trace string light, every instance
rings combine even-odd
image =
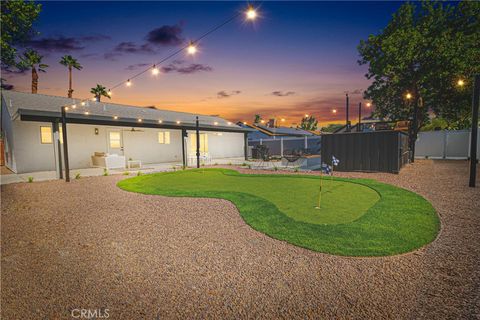
[[[118,119],[118,116],[116,116],[112,117],[116,120]]]
[[[257,13],[255,9],[251,6],[249,6],[249,7],[245,14],[247,19],[250,20],[255,20],[257,16]]]
[[[76,104],[73,104],[72,107],[72,109],[75,109],[76,108]]]
[[[366,105],[367,107],[371,107],[371,103],[369,102],[367,102]]]
[[[264,122],[265,124],[265,120],[261,120],[262,125]]]
[[[334,109],[333,108],[332,113],[336,114],[334,113],[337,113],[337,111],[338,110]]]
[[[460,79],[457,81],[457,85],[461,87],[464,86],[465,83],[464,80]]]
[[[308,119],[309,115],[310,114],[305,114],[305,118],[306,116]]]
[[[97,98],[95,97],[91,99],[92,101],[96,102],[97,100]]]
[[[68,111],[69,109],[69,107],[65,107],[65,110]]]
[[[139,118],[137,121],[140,122],[144,121],[143,120]]]
[[[86,103],[83,101],[81,103],[82,106],[85,106]]]
[[[156,76],[157,75],[160,73],[159,69],[155,66],[157,65],[153,65],[152,71],[152,75]]]
[[[214,125],[218,125],[218,122],[214,122]]]
[[[176,121],[177,124],[180,124],[180,121]]]
[[[162,123],[162,120],[158,120],[158,123]]]
[[[228,125],[232,125],[232,122],[228,122]]]
[[[87,111],[84,112],[85,115],[89,115],[89,112]]]
[[[405,99],[411,99],[412,98],[412,94],[411,93],[407,93],[405,97],[407,98]]]
[[[126,86],[130,87],[132,84],[129,78],[126,83]]]
[[[112,96],[112,93],[110,89],[109,88],[108,93],[107,91],[108,96]]]
[[[247,125],[247,122],[243,122],[244,125]]]
[[[188,54],[193,55],[197,52],[197,48],[196,47],[193,43],[194,42],[190,42],[190,43],[187,49]]]
[[[282,117],[281,122],[285,122],[285,119],[283,118]]]

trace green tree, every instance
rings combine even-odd
[[[102,96],[106,97],[110,99],[110,95],[108,93],[106,89],[107,88],[102,85],[98,84],[93,89],[92,87],[90,92],[93,94],[96,99],[97,102],[100,102]]]
[[[69,79],[69,89],[67,93],[68,97],[72,98],[73,93],[72,84],[72,68],[74,68],[78,70],[80,70],[83,68],[77,60],[70,55],[64,55],[59,62],[62,65],[68,67]]]
[[[345,125],[339,124],[329,124],[325,127],[322,127],[321,131],[324,132],[332,133],[339,129],[343,127]]]
[[[260,123],[262,119],[260,115],[259,114],[255,114],[254,118],[254,122],[253,123],[255,124]]]
[[[27,49],[20,58],[20,61],[18,65],[20,69],[24,70],[31,69],[32,77],[31,87],[32,93],[36,94],[38,90],[38,78],[39,80],[38,72],[46,72],[47,64],[42,63],[43,56],[36,51],[32,49]]]
[[[379,35],[370,35],[367,40],[361,41],[358,48],[361,58],[358,64],[368,64],[369,68],[366,77],[373,80],[364,97],[372,100],[375,105],[375,116],[383,117],[394,121],[408,119],[412,121],[410,132],[410,149],[414,151],[415,140],[419,129],[427,119],[429,109],[450,123],[457,122],[469,116],[470,105],[471,81],[473,74],[480,72],[480,3],[465,1],[453,6],[442,2],[407,3],[402,5]],[[465,85],[461,87],[457,85],[458,79],[465,79]],[[414,155],[412,151],[411,158],[412,162]]]
[[[302,129],[311,131],[315,131],[317,129],[318,125],[318,121],[313,116],[310,116],[302,118],[301,123],[299,127]]]
[[[38,17],[41,10],[41,4],[36,4],[32,1],[6,0],[1,3],[1,13],[0,17],[1,33],[0,43],[1,47],[1,66],[6,69],[18,66],[18,55],[16,46],[25,44],[36,33],[33,28],[34,23]]]

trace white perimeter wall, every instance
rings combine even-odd
[[[129,127],[114,127],[74,124],[67,124],[70,169],[91,168],[91,156],[95,152],[108,152],[107,130],[122,130],[125,159],[142,160],[143,163],[182,162],[181,139],[181,130],[175,130],[144,128],[136,128],[144,132],[131,132]],[[51,123],[29,122],[16,120],[12,122],[14,148],[13,153],[15,160],[17,173],[41,171],[55,171],[55,161],[54,144],[40,144],[40,126],[51,126]],[[212,158],[244,157],[244,133],[225,133],[207,132],[208,138],[209,152]],[[158,144],[158,135],[159,131],[170,131],[171,144]],[[190,152],[190,142],[191,134],[186,143],[187,152]],[[98,134],[95,134],[95,128],[98,128]]]

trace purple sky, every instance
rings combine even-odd
[[[314,115],[323,127],[326,123],[344,121],[344,91],[351,92],[352,120],[356,119],[356,107],[361,99],[361,93],[370,83],[365,77],[366,67],[357,65],[358,55],[356,48],[360,40],[379,32],[388,22],[393,12],[400,6],[400,2],[264,2],[256,5],[260,16],[254,23],[248,22],[241,16],[204,39],[199,45],[199,52],[193,57],[182,53],[162,65],[162,73],[154,78],[149,72],[135,79],[131,87],[122,86],[113,91],[112,102],[146,106],[154,105],[158,108],[218,115],[231,120],[251,121],[256,113],[267,119],[272,117],[285,118],[285,124],[296,124],[304,114]],[[29,44],[44,55],[45,62],[50,65],[46,73],[40,74],[39,93],[62,95],[67,93],[67,69],[58,63],[61,55],[70,54],[77,58],[83,66],[83,70],[74,72],[74,97],[91,97],[89,90],[99,82],[108,88],[156,62],[243,9],[248,5],[242,2],[45,2],[36,28],[41,33]],[[30,91],[30,73],[23,75],[2,75],[20,91]],[[335,114],[331,113],[333,108],[339,111]]]

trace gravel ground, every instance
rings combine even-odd
[[[400,175],[351,173],[337,175],[373,178],[418,192],[433,203],[442,221],[442,230],[437,240],[421,249],[407,254],[381,258],[348,258],[313,252],[272,239],[252,229],[244,223],[234,205],[225,200],[180,198],[171,198],[131,193],[118,189],[115,184],[122,176],[82,178],[69,184],[60,181],[13,184],[1,187],[1,240],[2,319],[72,319],[71,311],[78,308],[108,310],[109,319],[232,318],[319,318],[410,319],[417,318],[440,319],[480,319],[480,188],[467,188],[468,162],[420,161],[402,170]]]

